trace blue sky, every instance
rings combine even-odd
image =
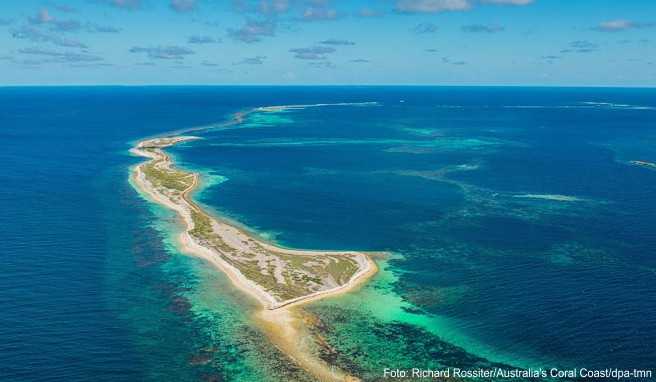
[[[0,5],[0,85],[113,84],[414,84],[469,85],[656,86],[656,1],[647,0],[228,0],[5,0]]]

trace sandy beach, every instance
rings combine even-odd
[[[171,159],[162,149],[169,146],[199,138],[190,136],[173,137],[144,140],[131,150],[132,154],[150,159],[134,167],[131,175],[134,185],[152,200],[175,211],[184,223],[185,228],[179,237],[180,248],[187,254],[203,259],[227,275],[234,286],[257,301],[262,309],[256,313],[255,320],[271,341],[301,367],[322,381],[352,381],[357,379],[331,367],[317,357],[307,348],[305,338],[310,335],[303,319],[305,312],[301,309],[302,305],[324,298],[348,292],[358,287],[377,272],[377,267],[369,254],[349,251],[344,252],[301,250],[282,248],[266,242],[220,219],[213,218],[190,199],[190,195],[199,183],[199,174],[189,172],[188,176],[193,178],[189,186],[181,192],[181,197],[174,197],[164,192],[149,181],[143,168],[150,163],[158,163],[159,167],[171,168],[173,164]],[[282,300],[273,295],[260,285],[247,277],[234,266],[215,248],[204,245],[190,233],[194,228],[193,214],[198,213],[209,216],[212,229],[233,250],[245,252],[250,249],[247,243],[255,242],[263,248],[287,255],[306,257],[315,257],[343,255],[353,259],[357,263],[358,269],[345,283],[296,297]]]

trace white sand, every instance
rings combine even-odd
[[[341,254],[358,255],[353,257],[359,265],[359,269],[348,282],[330,289],[318,291],[307,295],[280,302],[260,286],[247,278],[236,268],[225,261],[216,249],[200,245],[189,233],[194,227],[191,215],[192,210],[202,211],[189,199],[189,195],[198,184],[198,174],[193,174],[194,182],[183,194],[182,198],[173,199],[159,191],[147,180],[140,164],[134,167],[132,175],[135,185],[153,200],[177,212],[185,224],[185,231],[181,233],[179,240],[182,250],[186,253],[203,259],[225,273],[235,286],[259,302],[264,309],[257,313],[257,320],[273,343],[303,368],[321,380],[334,381],[352,381],[356,379],[330,367],[312,354],[303,343],[309,334],[302,318],[303,313],[298,307],[316,300],[348,292],[359,286],[378,271],[376,265],[368,254],[360,252],[339,252]],[[253,240],[263,247],[281,253],[303,256],[321,256],[325,254],[334,254],[338,252],[297,250],[278,247],[263,241],[225,222],[211,218],[214,230],[231,248],[241,251],[250,250],[245,243],[249,240]],[[171,159],[161,150],[147,151],[142,148],[149,144],[162,142],[155,139],[141,142],[131,150],[133,154],[155,160],[162,160],[172,166]],[[168,146],[184,141],[197,138],[182,137],[168,138]]]

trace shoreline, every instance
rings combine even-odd
[[[191,172],[178,172],[183,176],[177,180],[187,186],[177,194],[172,195],[164,192],[147,178],[145,166],[152,165],[172,170],[174,163],[169,155],[163,149],[170,146],[199,138],[190,136],[175,136],[142,140],[129,151],[133,154],[148,159],[133,167],[130,175],[134,186],[144,193],[149,199],[176,212],[184,223],[184,228],[178,238],[182,251],[190,255],[203,259],[226,275],[235,287],[257,301],[262,308],[255,315],[256,323],[262,328],[273,344],[309,373],[322,380],[341,381],[356,381],[357,379],[331,367],[312,353],[303,339],[309,336],[303,317],[302,306],[321,299],[346,293],[357,289],[377,273],[378,269],[370,253],[353,251],[327,251],[294,249],[281,247],[261,239],[255,235],[231,224],[227,221],[211,215],[192,200],[191,196],[199,185],[200,174]],[[192,234],[198,224],[194,217],[199,216],[209,219],[212,232],[225,240],[224,244],[238,251],[245,251],[249,248],[245,243],[255,242],[259,248],[287,257],[312,261],[318,260],[330,262],[341,257],[345,262],[357,267],[345,282],[323,283],[320,289],[291,298],[284,299],[244,275],[242,270],[230,263],[232,260],[215,247],[206,245]],[[264,109],[259,108],[246,112],[236,113],[232,119],[223,125],[228,126],[240,123],[245,115]]]
[[[133,170],[132,175],[134,184],[154,201],[178,213],[186,224],[185,230],[180,237],[180,244],[187,250],[217,266],[230,277],[236,287],[249,294],[270,310],[274,310],[287,306],[294,306],[301,305],[305,302],[315,301],[322,298],[343,293],[357,287],[362,277],[366,279],[377,272],[376,264],[366,252],[344,251],[319,251],[284,248],[266,242],[257,237],[252,237],[252,234],[231,225],[222,219],[213,219],[216,224],[250,237],[255,240],[265,248],[272,249],[287,254],[303,256],[327,254],[361,254],[366,256],[365,267],[361,269],[345,284],[326,290],[319,291],[289,300],[278,302],[255,283],[247,279],[235,268],[221,259],[213,250],[197,243],[188,232],[195,226],[189,217],[191,209],[204,214],[210,215],[191,200],[190,194],[194,192],[199,182],[199,174],[192,172],[194,179],[192,185],[182,193],[186,206],[173,202],[152,187],[146,179],[141,167],[148,162],[137,165]],[[136,155],[153,159],[158,158],[142,150],[138,146],[130,151]],[[198,138],[192,137],[177,137],[176,143]],[[168,155],[162,153],[163,160],[169,163],[173,163]]]

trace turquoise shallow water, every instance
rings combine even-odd
[[[654,365],[656,294],[655,284],[656,171],[630,164],[631,160],[656,161],[654,126],[656,115],[653,89],[421,88],[184,88],[91,88],[3,89],[0,93],[0,136],[12,144],[3,149],[0,189],[3,277],[0,281],[0,375],[3,380],[190,380],[305,380],[309,378],[268,343],[251,321],[252,306],[218,272],[179,252],[174,239],[180,227],[172,214],[140,197],[127,181],[128,169],[139,160],[126,154],[130,144],[143,137],[221,123],[234,111],[265,105],[378,101],[378,106],[331,106],[253,115],[241,126],[194,131],[205,139],[171,149],[181,166],[204,174],[203,189],[194,195],[201,203],[274,241],[290,247],[383,250],[395,254],[381,262],[382,273],[356,293],[318,303],[308,308],[321,320],[315,331],[333,350],[320,356],[371,381],[379,377],[383,367],[559,366],[647,368]]]

